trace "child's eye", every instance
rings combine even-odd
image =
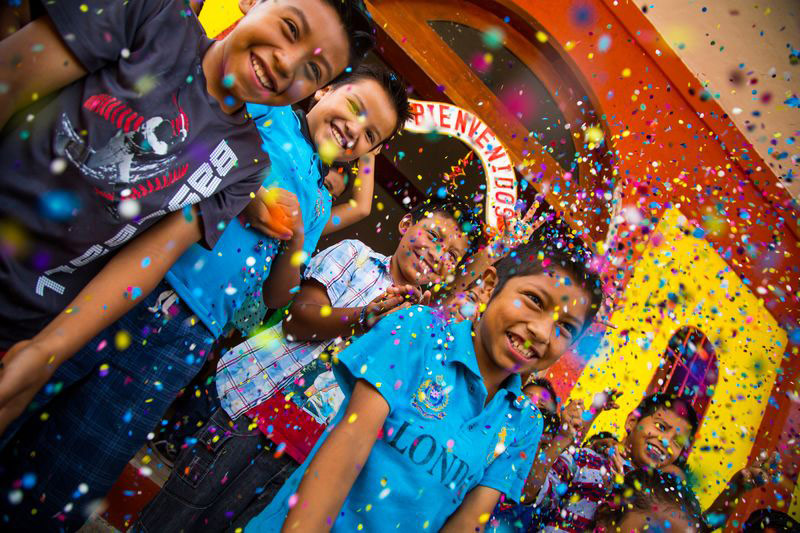
[[[309,63],[309,69],[311,73],[311,77],[316,83],[320,83],[322,74],[319,66],[315,63]]]
[[[574,337],[577,332],[577,329],[573,324],[565,322],[560,325],[560,327],[568,333],[570,337]]]
[[[438,239],[438,235],[434,232],[430,230],[428,230],[428,234],[435,243]]]
[[[352,100],[348,100],[348,104],[352,113],[356,115],[360,115],[360,108],[357,103]]]
[[[542,300],[536,295],[532,293],[526,293],[525,296],[527,296],[529,300],[533,303],[538,307],[542,307]]]
[[[290,34],[293,42],[296,41],[299,36],[299,30],[296,24],[290,19],[284,19]]]
[[[373,131],[367,131],[367,138],[370,145],[373,145],[375,141],[375,135],[371,132]]]

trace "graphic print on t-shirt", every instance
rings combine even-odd
[[[108,94],[97,94],[89,97],[83,104],[84,109],[96,114],[117,128],[116,134],[101,147],[90,147],[76,130],[66,113],[62,113],[56,125],[55,151],[64,155],[84,176],[98,181],[101,187],[105,184],[120,184],[125,187],[148,180],[128,194],[125,199],[136,199],[163,188],[184,177],[189,165],[185,164],[179,169],[171,168],[178,158],[173,153],[175,148],[187,139],[189,132],[189,120],[173,95],[172,101],[176,108],[174,117],[144,117],[118,99]],[[114,194],[95,189],[97,193],[109,200],[114,200]]]

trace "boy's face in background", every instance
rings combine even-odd
[[[678,532],[693,533],[697,530],[690,526],[685,513],[678,507],[656,505],[651,511],[647,513],[636,511],[632,511],[625,514],[620,522],[617,526],[619,531],[627,533],[669,533]],[[611,528],[606,531],[617,531],[617,529]]]
[[[541,411],[547,411],[551,413],[556,413],[557,409],[556,401],[547,389],[536,385],[529,385],[524,388],[523,392],[537,407]]]
[[[493,364],[505,371],[518,372],[537,372],[548,368],[558,360],[582,331],[589,308],[590,294],[570,277],[564,270],[557,268],[537,274],[519,276],[511,278],[490,301],[478,325],[482,342],[487,353],[491,355]]]
[[[469,241],[455,219],[445,213],[435,212],[430,216],[424,217],[416,223],[412,223],[411,216],[407,214],[400,222],[399,229],[403,235],[395,253],[396,260],[400,273],[404,280],[395,280],[395,282],[409,283],[416,286],[440,282],[455,272],[455,267],[468,249]]]
[[[326,175],[324,179],[324,185],[335,201],[344,191],[346,187],[345,182],[345,177],[344,173],[334,169],[331,169]]]
[[[244,9],[249,5],[246,14],[223,42],[222,72],[217,73],[226,89],[236,100],[276,106],[293,104],[309,96],[341,73],[347,65],[349,53],[348,39],[338,14],[331,5],[322,0],[246,0],[239,5]]]
[[[635,413],[630,414],[626,422],[626,429],[628,433],[627,444],[632,462],[638,467],[659,468],[673,464],[688,445],[691,438],[691,426],[687,420],[671,409],[661,408],[651,415],[637,420]]]
[[[324,161],[352,161],[374,149],[391,134],[397,121],[397,114],[388,93],[375,79],[367,78],[333,88],[327,87],[318,91],[315,95],[316,103],[308,114],[308,123],[311,136]]]

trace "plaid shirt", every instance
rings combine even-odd
[[[276,325],[245,341],[224,354],[218,363],[216,384],[221,405],[234,420],[272,396],[291,380],[294,375],[328,348],[339,340],[293,342],[284,339],[281,322]],[[333,308],[362,307],[384,292],[392,283],[390,271],[390,257],[377,253],[358,240],[345,240],[313,256],[304,274],[304,279],[315,279],[325,287]]]
[[[610,459],[597,453],[589,448],[578,448],[572,453],[568,451],[563,452],[552,466],[540,491],[535,504],[546,521],[546,526],[542,531],[549,533],[578,533],[592,529],[595,514],[598,506],[610,497],[613,481]]]

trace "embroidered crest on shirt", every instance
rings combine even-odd
[[[512,432],[514,428],[513,427],[509,428],[510,427],[503,426],[499,431],[497,435],[497,442],[495,446],[489,453],[487,456],[487,464],[490,464],[505,451],[507,447],[506,442],[510,432]]]
[[[449,401],[449,394],[442,385],[443,377],[438,375],[435,381],[428,379],[423,381],[412,398],[412,404],[423,417],[431,419],[443,419],[446,413],[444,411]]]

